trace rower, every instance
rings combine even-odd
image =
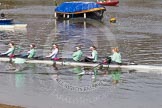
[[[96,50],[96,47],[95,46],[91,46],[90,49],[92,52],[91,56],[86,56],[84,60],[86,62],[97,62],[98,58],[98,54]]]
[[[115,64],[120,64],[121,66],[122,62],[121,59],[121,55],[118,48],[112,48],[112,52],[113,54],[108,57],[108,63]]]
[[[53,60],[57,60],[56,61],[60,59],[58,58],[57,57],[59,50],[58,45],[57,44],[53,44],[53,48],[52,53],[51,53],[45,57],[50,58]]]
[[[9,47],[8,51],[5,52],[0,54],[0,56],[7,56],[11,58],[15,57],[14,56],[15,49],[15,45],[14,42],[11,42],[7,45],[9,45]]]
[[[81,50],[82,49],[78,46],[77,45],[76,50],[73,54],[72,56],[74,61],[81,61],[81,60],[83,53]]]
[[[35,45],[36,44],[30,44],[30,50],[25,54],[21,55],[22,58],[30,58],[28,59],[34,58],[35,54],[36,54]]]

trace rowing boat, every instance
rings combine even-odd
[[[112,68],[120,68],[126,70],[135,70],[141,72],[147,72],[150,73],[148,72],[160,73],[161,75],[162,71],[162,67],[160,66],[143,65],[133,65],[129,64],[119,65],[112,64],[108,65],[106,64],[101,65],[105,68],[107,67]],[[95,67],[100,65],[97,63],[92,63],[82,62],[66,61],[60,60],[62,61],[55,61],[56,65],[74,66],[78,66],[91,67]],[[21,63],[27,63],[40,64],[44,64],[53,65],[54,63],[54,61],[50,60],[38,60],[30,59],[17,58],[13,58],[12,61],[17,61],[17,59],[22,60],[20,61],[24,61]],[[10,60],[9,58],[5,57],[0,57],[0,61],[7,62],[11,61]]]

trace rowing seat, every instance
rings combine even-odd
[[[61,58],[55,58],[52,60],[57,61],[61,60]]]

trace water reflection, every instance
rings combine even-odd
[[[136,84],[139,85],[138,82],[138,77],[147,78],[139,74],[138,75],[134,74],[122,74],[121,70],[118,68],[113,70],[109,69],[98,70],[97,68],[92,69],[94,68],[73,67],[69,67],[63,66],[57,70],[50,70],[48,68],[54,69],[50,66],[50,67],[39,65],[37,67],[29,66],[27,67],[30,67],[30,71],[24,69],[22,72],[20,71],[14,74],[16,75],[11,74],[9,80],[8,84],[12,82],[11,86],[9,87],[15,87],[17,92],[18,90],[20,95],[20,92],[22,96],[28,96],[40,94],[44,96],[46,98],[45,94],[46,95],[55,100],[55,102],[59,101],[64,102],[64,104],[68,103],[77,105],[87,105],[91,103],[94,103],[100,100],[111,98],[115,96],[121,96],[122,98],[123,91],[127,91],[128,90],[132,92],[134,92],[131,90],[139,87],[132,86],[135,88],[131,88],[130,84],[134,84],[133,82],[137,80]],[[85,71],[86,74],[80,76],[80,75],[77,74],[82,72]],[[95,80],[92,79],[93,74],[95,76]],[[123,81],[125,82],[121,82],[121,76]],[[48,74],[51,71],[52,71],[51,74]],[[123,76],[127,76],[127,79],[126,77],[124,78]],[[116,92],[118,91],[120,87],[120,91]],[[47,73],[47,74],[43,74],[43,73]],[[2,75],[1,78],[3,78]]]
[[[24,82],[25,78],[24,74],[19,73],[21,74],[18,73],[23,71],[19,71],[16,75],[15,73],[15,84],[16,88],[22,88],[24,85],[25,80]]]
[[[105,69],[101,70],[100,71],[97,67],[93,68],[74,67],[74,68],[69,69],[65,72],[67,73],[67,71],[70,75],[71,76],[67,75],[65,77],[63,73],[62,75],[59,71],[63,71],[58,69],[58,73],[53,76],[54,80],[55,80],[59,83],[58,84],[62,86],[63,88],[73,90],[71,91],[82,92],[86,92],[90,90],[90,91],[98,88],[99,87],[106,86],[104,87],[109,86],[110,83],[111,85],[119,83],[121,74],[121,69],[109,70]],[[73,87],[74,85],[74,89]],[[89,89],[88,87],[89,85]]]
[[[121,74],[121,70],[119,69],[115,69],[117,70],[114,70],[111,72],[112,76],[113,83],[115,84],[119,83]]]
[[[112,70],[108,72],[104,72],[108,69],[100,70],[96,69],[98,68],[87,68],[79,67],[75,67],[74,68],[68,69],[66,72],[70,73],[68,72],[74,73],[69,76],[69,75],[64,76],[66,75],[59,74],[59,70],[58,69],[58,74],[52,75],[52,79],[57,82],[57,84],[60,86],[56,89],[55,94],[55,95],[57,99],[67,103],[74,104],[83,104],[94,103],[99,100],[106,98],[111,95],[112,92],[115,92],[114,87],[114,83],[115,85],[118,83],[119,83],[121,72],[121,70],[119,69]],[[109,92],[102,92],[103,89],[107,90]],[[77,97],[81,91],[82,95],[77,98]],[[95,80],[91,77],[94,76],[95,78]],[[84,71],[84,75],[79,73],[83,73]],[[87,94],[88,92],[88,96]],[[115,80],[115,83],[114,82]],[[91,96],[92,95],[94,96]]]
[[[78,79],[81,80],[83,75],[79,73],[85,72],[84,71],[83,68],[78,66],[73,68],[73,73],[78,74]],[[80,75],[79,76],[79,74],[80,74]]]

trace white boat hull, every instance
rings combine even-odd
[[[0,30],[17,30],[26,29],[27,25],[28,24],[13,24],[11,25],[0,25]]]
[[[143,65],[118,65],[110,64],[109,66],[107,65],[103,65],[104,68],[108,67],[113,69],[114,68],[120,68],[126,70],[134,70],[136,71],[150,73],[150,72],[154,73],[158,73],[161,74],[162,72],[162,67],[160,66]],[[100,65],[97,63],[89,63],[81,62],[65,61],[56,61],[56,65],[60,65],[71,66],[77,66],[92,67],[96,67]],[[29,63],[40,64],[44,64],[53,65],[54,61],[50,60],[27,60],[25,58],[23,63]],[[0,57],[0,61],[7,62],[9,62],[10,59],[6,57]],[[13,58],[15,59],[11,59],[14,61],[18,58]]]

